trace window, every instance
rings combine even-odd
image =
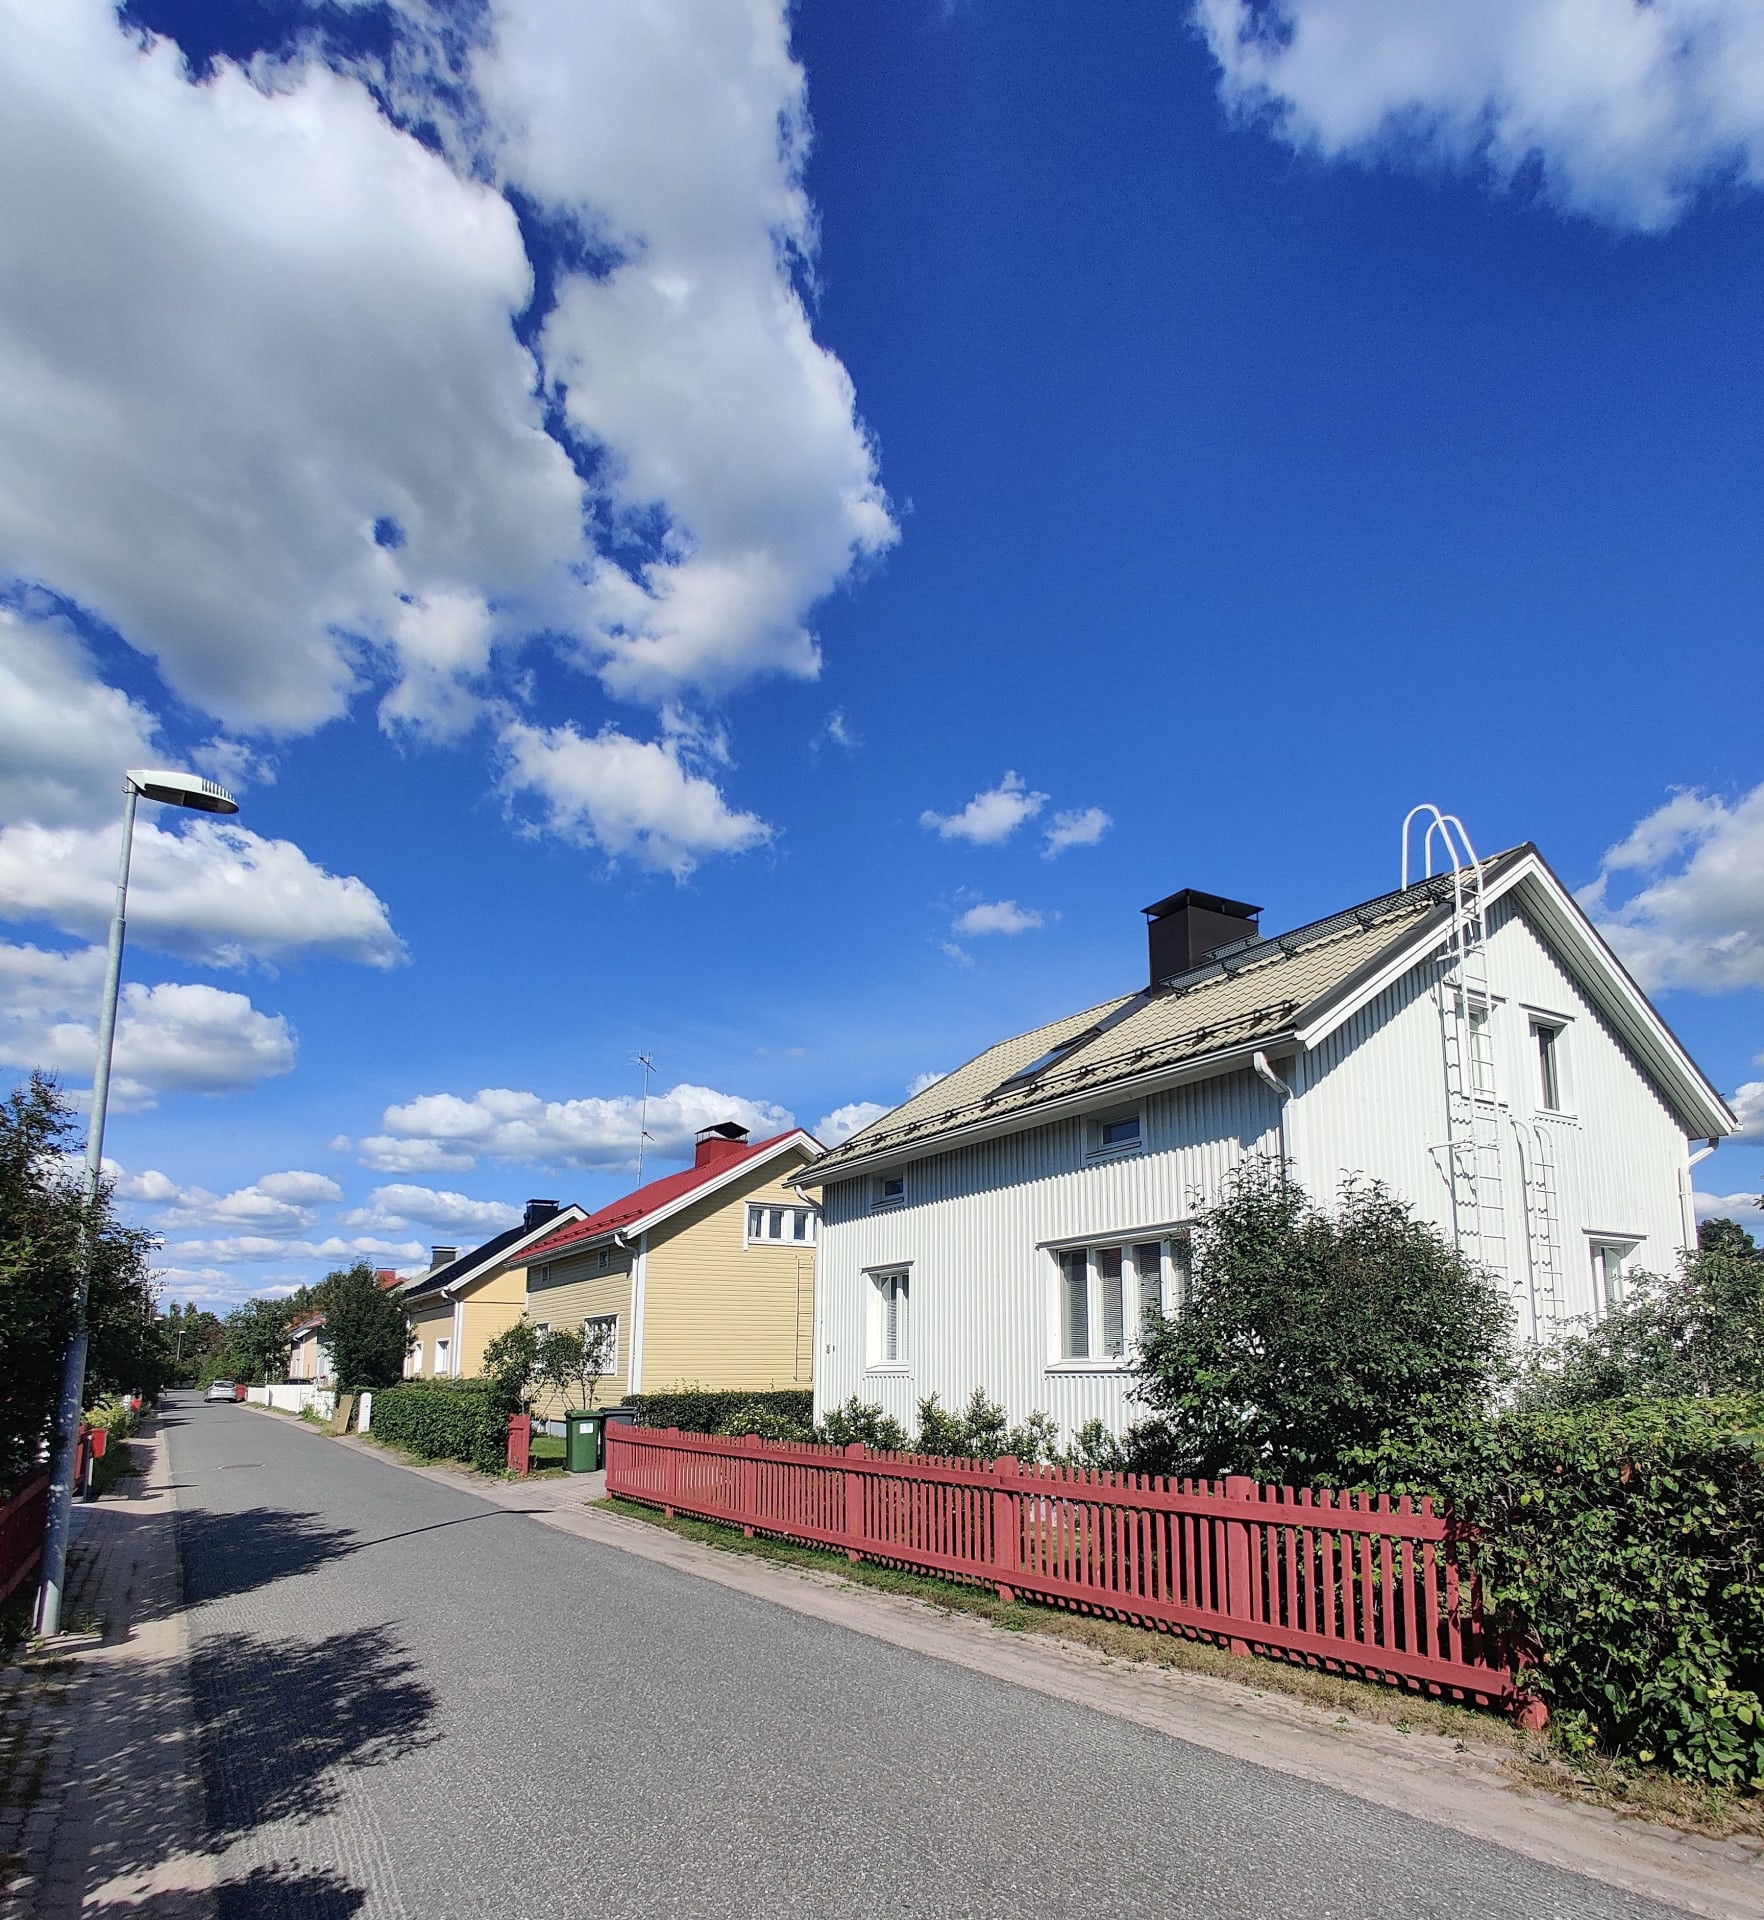
[[[542,1340],[549,1336],[551,1329],[549,1323],[542,1322],[536,1324],[534,1329],[536,1338]]]
[[[1546,1112],[1559,1112],[1564,1110],[1562,1067],[1562,1043],[1563,1029],[1560,1025],[1534,1019],[1529,1027],[1537,1066],[1537,1097],[1539,1109]]]
[[[903,1206],[905,1195],[905,1183],[903,1174],[876,1177],[872,1190],[872,1211]]]
[[[1059,1295],[1059,1359],[1063,1361],[1122,1361],[1138,1338],[1141,1326],[1150,1314],[1163,1308],[1165,1243],[1154,1241],[1062,1250],[1057,1254]]]
[[[1627,1267],[1637,1242],[1596,1241],[1591,1245],[1594,1276],[1595,1313],[1601,1317],[1622,1306],[1625,1297]]]
[[[1478,1097],[1493,1098],[1495,1091],[1495,1075],[1489,1005],[1485,1002],[1471,1005],[1468,1016],[1472,1089]]]
[[[1091,1158],[1109,1157],[1138,1151],[1142,1144],[1142,1125],[1140,1113],[1134,1112],[1101,1117],[1090,1122],[1088,1152]]]
[[[446,1338],[437,1338],[435,1342],[435,1359],[434,1372],[436,1377],[443,1377],[449,1375],[450,1340]]]
[[[596,1340],[604,1339],[606,1343],[601,1369],[606,1375],[616,1374],[618,1363],[618,1316],[614,1315],[587,1316],[582,1323],[583,1338],[591,1347]]]
[[[871,1318],[868,1365],[872,1368],[905,1366],[908,1360],[909,1314],[909,1274],[905,1269],[872,1274]]]
[[[421,1379],[423,1372],[423,1364],[424,1346],[422,1340],[416,1340],[412,1345],[406,1369],[407,1376]]]
[[[813,1239],[812,1209],[805,1207],[777,1207],[750,1204],[747,1210],[747,1238],[750,1244],[758,1242],[780,1242],[804,1244]]]
[[[603,1248],[597,1251],[596,1266],[598,1271],[606,1271],[610,1263],[611,1253],[610,1248]]]

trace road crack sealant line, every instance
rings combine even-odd
[[[1212,1676],[1126,1665],[1068,1640],[1030,1633],[1009,1635],[970,1617],[947,1614],[918,1599],[844,1581],[835,1573],[795,1567],[712,1547],[534,1486],[492,1482],[444,1467],[407,1462],[350,1436],[340,1441],[393,1470],[421,1475],[589,1542],[631,1554],[840,1627],[1277,1772],[1305,1780],[1711,1920],[1764,1920],[1764,1862],[1743,1842],[1697,1835],[1525,1787],[1504,1773],[1498,1748],[1459,1750],[1440,1736],[1362,1722],[1345,1725],[1306,1703]]]

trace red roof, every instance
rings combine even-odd
[[[731,1146],[706,1162],[648,1183],[594,1213],[527,1248],[521,1257],[525,1264],[547,1259],[575,1244],[620,1229],[634,1227],[663,1208],[717,1180],[736,1167],[756,1159],[803,1129],[795,1128],[747,1146]]]

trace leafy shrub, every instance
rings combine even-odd
[[[738,1410],[763,1406],[809,1429],[813,1420],[813,1393],[808,1389],[726,1390],[686,1387],[626,1397],[622,1405],[636,1410],[638,1423],[651,1428],[676,1428],[686,1432],[713,1434],[727,1430],[724,1423]]]
[[[394,1388],[401,1377],[411,1338],[405,1312],[395,1295],[379,1286],[373,1267],[360,1260],[347,1270],[332,1271],[315,1291],[315,1304],[325,1317],[323,1340],[329,1351],[337,1385],[340,1391]]]
[[[1210,1478],[1236,1473],[1299,1484],[1361,1485],[1409,1460],[1434,1456],[1485,1415],[1511,1366],[1510,1310],[1496,1285],[1400,1200],[1376,1183],[1346,1183],[1333,1216],[1311,1202],[1278,1162],[1257,1159],[1239,1166],[1193,1231],[1191,1280],[1182,1312],[1153,1318],[1143,1334],[1137,1397],[1154,1415],[1128,1437],[1135,1470]]]
[[[1574,1408],[1617,1399],[1764,1393],[1764,1256],[1744,1229],[1729,1219],[1703,1221],[1697,1245],[1674,1276],[1630,1275],[1625,1303],[1594,1324],[1580,1327],[1538,1358],[1522,1383],[1521,1402],[1534,1408]]]
[[[1019,1427],[1009,1427],[1003,1408],[988,1400],[982,1388],[975,1387],[963,1412],[954,1415],[943,1409],[935,1393],[920,1402],[916,1451],[936,1457],[991,1460],[1009,1454],[1026,1463],[1056,1460],[1057,1428],[1049,1416],[1039,1411],[1031,1413]]]
[[[727,1414],[718,1432],[730,1436],[757,1436],[763,1439],[784,1442],[807,1442],[815,1438],[811,1427],[765,1402],[750,1400]]]
[[[1488,1425],[1464,1449],[1448,1478],[1455,1508],[1478,1529],[1475,1552],[1490,1624],[1529,1645],[1537,1665],[1527,1677],[1548,1699],[1559,1737],[1571,1748],[1601,1748],[1728,1786],[1764,1783],[1764,1396],[1612,1402],[1578,1409],[1516,1412]]]
[[[434,1380],[374,1391],[371,1436],[424,1458],[457,1460],[487,1473],[500,1474],[506,1470],[508,1414],[505,1398],[488,1382]]]
[[[842,1447],[859,1443],[877,1452],[899,1452],[908,1450],[908,1437],[899,1423],[876,1406],[862,1402],[855,1395],[843,1406],[831,1409],[814,1432],[814,1438],[821,1444]]]

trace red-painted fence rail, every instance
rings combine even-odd
[[[44,1471],[33,1478],[0,1508],[0,1604],[8,1600],[26,1582],[40,1563],[46,1529],[50,1475]]]
[[[1513,1709],[1541,1725],[1541,1707],[1514,1684],[1505,1650],[1484,1630],[1454,1529],[1430,1500],[1265,1485],[1244,1477],[1202,1483],[1021,1464],[1010,1457],[987,1463],[715,1437],[621,1425],[606,1432],[608,1494],[762,1533],[844,1550],[850,1556],[991,1586],[1008,1599],[1016,1595],[1328,1667],[1367,1673],[1448,1696]]]

